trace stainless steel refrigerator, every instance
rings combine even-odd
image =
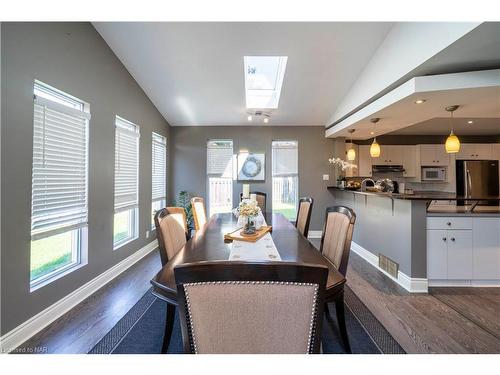
[[[499,196],[499,169],[498,160],[456,160],[456,181],[457,195],[472,199],[487,196]]]

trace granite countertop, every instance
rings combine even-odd
[[[348,192],[356,194],[376,196],[385,197],[393,199],[412,200],[423,200],[427,201],[434,200],[467,200],[471,201],[475,200],[490,201],[500,201],[500,196],[475,196],[467,198],[457,195],[453,193],[446,192],[432,191],[418,191],[413,194],[405,194],[382,192],[373,192],[356,190],[342,189],[335,186],[328,186],[328,189]]]

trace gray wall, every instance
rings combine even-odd
[[[251,183],[251,190],[267,192],[268,196],[268,208],[271,207],[272,192],[271,177],[272,173],[271,144],[273,140],[298,140],[299,154],[299,196],[309,195],[315,199],[310,230],[322,230],[325,207],[332,204],[331,196],[326,188],[332,181],[334,169],[328,162],[328,158],[332,156],[334,140],[324,138],[324,127],[286,127],[270,126],[230,127],[218,126],[220,127],[171,127],[171,133],[173,157],[171,161],[170,179],[171,183],[171,200],[181,190],[186,190],[193,194],[206,198],[206,143],[208,139],[233,139],[235,153],[244,150],[257,153],[265,152],[266,158],[265,172],[266,177],[264,182]],[[233,182],[233,204],[239,201],[239,195],[243,189],[240,182]],[[322,181],[322,174],[330,174],[330,181]]]
[[[1,289],[2,309],[1,334],[5,333],[119,262],[155,238],[145,239],[145,233],[149,228],[151,204],[151,131],[168,136],[169,126],[131,76],[95,30],[89,23],[5,23],[1,25],[1,79],[2,113],[1,164],[2,193],[1,232],[2,250]],[[30,216],[33,116],[33,82],[35,78],[75,96],[89,103],[92,117],[90,124],[89,175],[89,240],[87,265],[31,293],[29,287],[30,245]],[[140,150],[140,238],[114,251],[112,246],[114,170],[114,118],[117,114],[140,125],[141,129]]]

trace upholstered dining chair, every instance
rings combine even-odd
[[[253,191],[255,192],[250,192],[250,196],[251,194],[255,194],[257,203],[263,213],[265,213],[266,212],[267,194],[263,192],[259,192]],[[240,201],[244,200],[243,199],[243,193],[240,193]]]
[[[184,349],[186,353],[202,354],[207,353],[243,354],[248,353],[319,353],[320,348],[324,292],[328,271],[326,267],[277,262],[269,264],[229,261],[179,265],[174,271],[177,288]]]
[[[311,216],[313,204],[313,198],[309,197],[304,197],[299,199],[298,210],[295,225],[297,229],[303,236],[307,238],[308,234]]]
[[[206,210],[205,211],[204,199],[200,197],[193,197],[191,200],[192,209],[194,225],[195,225],[195,230],[200,230],[204,226],[207,221]]]
[[[335,267],[345,278],[346,275],[348,262],[352,238],[356,216],[353,210],[347,207],[341,206],[334,206],[326,208],[325,221],[321,241],[320,251]],[[331,302],[335,303],[338,324],[343,343],[346,351],[350,353],[351,351],[345,323],[344,300],[344,288],[345,283],[330,285],[327,284],[325,296],[325,311],[331,323],[332,321],[327,303]]]
[[[185,244],[187,240],[187,231],[186,214],[184,209],[180,207],[167,207],[157,211],[154,218],[159,249],[162,266],[165,266]],[[166,353],[169,345],[172,334],[176,308],[174,304],[167,302],[167,312],[162,349],[162,353]]]

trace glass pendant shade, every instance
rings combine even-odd
[[[380,148],[379,144],[377,142],[375,137],[374,140],[370,148],[370,153],[371,157],[375,158],[380,156],[381,151]]]
[[[445,147],[447,153],[455,153],[459,152],[460,148],[460,142],[457,136],[451,130],[451,132],[447,139],[446,138]]]
[[[356,158],[356,154],[355,150],[354,150],[351,145],[351,148],[348,150],[347,155],[347,159],[350,161],[354,161]]]

